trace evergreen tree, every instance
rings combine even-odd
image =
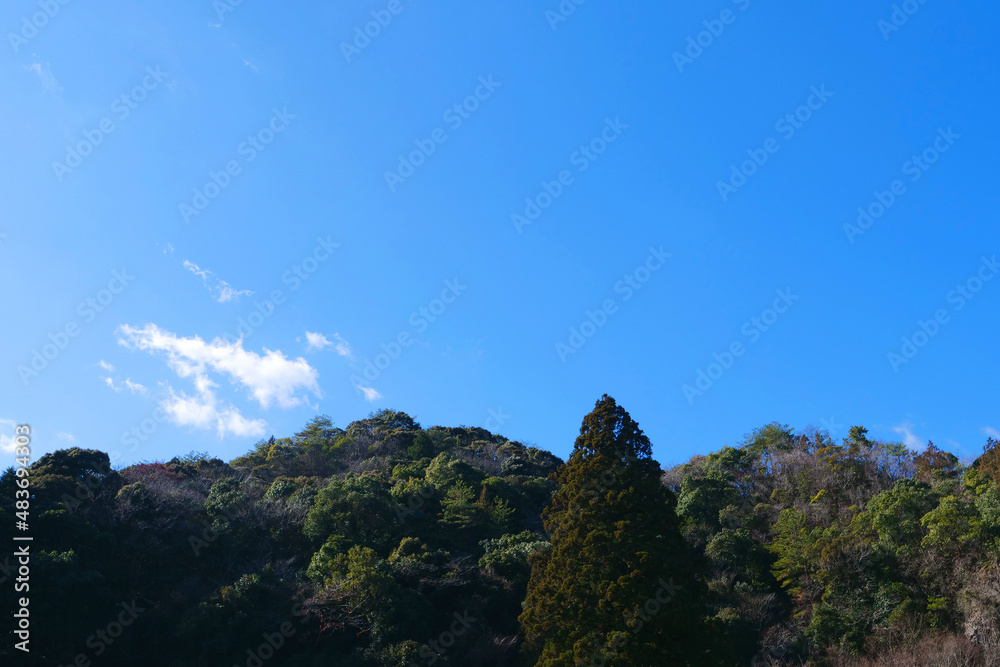
[[[558,488],[551,504],[542,515],[552,546],[550,551],[536,554],[521,620],[527,651],[538,656],[538,667],[719,664],[707,655],[706,646],[719,640],[707,641],[704,634],[702,585],[696,577],[698,566],[681,537],[674,494],[661,483],[662,468],[651,456],[650,442],[626,412],[605,394],[585,420],[569,461],[555,475]]]

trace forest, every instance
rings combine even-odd
[[[9,548],[0,567],[6,610],[21,596],[31,596],[31,654],[20,654],[9,615],[0,657],[1,664],[224,667],[390,667],[777,666],[874,667],[904,665],[996,666],[1000,649],[1000,442],[988,438],[978,459],[967,463],[929,443],[922,452],[872,439],[862,425],[837,442],[823,431],[799,431],[776,422],[752,430],[743,440],[665,470],[653,457],[653,444],[621,405],[604,395],[584,418],[569,460],[476,427],[423,427],[403,411],[381,410],[341,428],[319,415],[290,437],[261,439],[247,454],[226,462],[201,452],[114,469],[104,451],[76,447],[44,455],[29,467],[33,543],[29,592],[14,593],[17,561]],[[9,467],[0,478],[0,536],[11,545],[19,476]]]

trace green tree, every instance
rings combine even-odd
[[[445,452],[442,452],[432,460],[425,470],[425,479],[441,491],[445,491],[456,483],[461,482],[472,488],[479,488],[485,476],[481,471]]]
[[[935,548],[948,557],[954,557],[971,548],[975,548],[981,535],[982,525],[974,504],[966,498],[953,496],[943,497],[938,506],[922,517],[921,522],[927,532],[921,543],[924,548]]]
[[[369,635],[375,647],[386,647],[389,643],[403,639],[408,627],[422,628],[432,610],[431,606],[421,594],[401,588],[393,578],[391,565],[370,548],[354,545],[346,553],[332,554],[337,546],[331,545],[331,551],[316,557],[310,567],[310,577],[323,582],[318,597],[336,608],[337,617],[349,626]]]
[[[550,543],[541,540],[529,530],[516,534],[506,534],[497,539],[485,540],[480,543],[484,553],[479,562],[479,566],[483,568],[491,568],[494,572],[510,579],[527,581],[531,569],[529,561],[530,556],[537,551],[549,549]]]
[[[875,496],[868,503],[864,511],[854,518],[854,528],[861,538],[872,538],[877,545],[900,557],[907,557],[914,554],[919,550],[923,534],[921,523],[922,517],[934,508],[936,503],[932,496],[930,487],[924,482],[905,479],[898,481],[894,487]]]
[[[441,503],[442,511],[441,524],[462,530],[472,529],[478,526],[482,520],[474,491],[466,483],[458,482],[450,488]]]
[[[395,502],[384,484],[370,476],[349,474],[344,479],[335,479],[318,493],[302,529],[306,536],[318,543],[323,542],[331,535],[341,535],[350,545],[366,544],[374,547],[381,553],[388,554],[390,549],[397,543],[398,522]]]
[[[118,473],[111,469],[109,455],[99,451],[74,447],[68,450],[61,450],[44,455],[32,466],[31,485],[35,498],[33,510],[37,513],[40,508],[51,509],[59,504],[71,512],[78,511],[82,504],[86,506],[105,488],[110,488],[116,494],[119,481]]]
[[[585,418],[569,462],[556,473],[558,489],[542,520],[551,537],[552,551],[536,553],[521,621],[528,651],[538,655],[537,667],[569,667],[582,664],[629,665],[679,665],[708,664],[701,635],[702,597],[694,563],[680,534],[674,496],[661,482],[662,469],[651,456],[650,442],[625,410],[605,395]]]
[[[314,449],[324,450],[342,431],[334,427],[331,419],[326,414],[312,418],[303,430],[295,434],[294,441],[306,451]]]

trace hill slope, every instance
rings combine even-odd
[[[525,650],[518,620],[531,574],[531,557],[551,551],[541,516],[555,494],[560,458],[477,428],[422,427],[405,413],[383,410],[341,429],[319,416],[293,437],[260,441],[251,452],[228,463],[199,454],[111,470],[106,453],[76,448],[45,455],[30,468],[32,532],[31,588],[32,650],[26,665],[311,665],[532,665],[536,656]],[[867,658],[921,665],[948,664],[988,665],[1000,642],[1000,444],[990,440],[982,457],[969,469],[932,445],[919,456],[896,444],[871,441],[859,426],[839,445],[821,433],[801,434],[775,423],[752,432],[745,441],[664,472],[667,505],[691,559],[689,590],[700,590],[698,621],[713,632],[715,665],[850,665]],[[0,537],[8,538],[14,522],[16,473],[10,468],[0,478]],[[5,599],[14,607],[15,559],[9,555],[0,568]],[[15,655],[13,634],[0,649],[5,664]],[[572,511],[572,496],[560,501]]]

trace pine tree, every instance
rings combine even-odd
[[[543,513],[544,527],[551,537],[552,550],[535,556],[521,622],[526,640],[526,651],[538,657],[537,667],[684,665],[720,664],[706,653],[707,646],[719,640],[706,641],[702,622],[704,591],[697,577],[697,564],[680,535],[674,494],[661,483],[661,466],[652,458],[650,442],[626,412],[606,394],[584,420],[570,460],[554,474],[558,487],[550,506]]]

